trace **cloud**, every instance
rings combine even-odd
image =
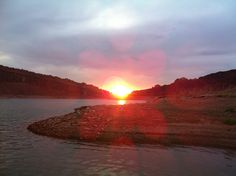
[[[6,54],[5,53],[0,51],[0,60],[6,60],[10,59],[10,56]]]
[[[69,3],[65,1],[29,0],[14,1],[0,1],[0,48],[2,52],[0,56],[0,64],[8,65],[28,69],[33,69],[37,71],[60,76],[66,76],[77,81],[91,82],[100,86],[105,78],[112,75],[124,77],[141,87],[149,87],[157,83],[163,84],[168,83],[180,76],[186,76],[195,77],[222,69],[233,69],[236,65],[235,57],[236,37],[236,23],[234,19],[236,13],[234,8],[236,4],[233,0],[217,0],[206,3],[202,0],[189,1],[185,0],[176,3],[171,0],[161,1],[138,1],[134,0],[128,1],[124,0],[114,1],[83,1],[73,0]]]
[[[163,69],[165,60],[166,60],[166,57],[164,52],[159,50],[152,50],[154,51],[149,51],[142,53],[138,55],[132,55],[118,54],[110,56],[96,51],[85,51],[80,53],[79,58],[79,65],[84,66],[82,67],[101,69],[105,68],[109,68],[114,70],[118,69],[119,70],[126,70],[138,72],[144,72],[147,74],[153,71],[153,69],[157,70],[159,69]]]
[[[4,65],[5,64],[10,64],[8,63],[12,62],[12,60],[11,56],[6,53],[0,51],[0,64]]]

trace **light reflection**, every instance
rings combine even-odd
[[[125,105],[126,104],[126,100],[118,100],[117,103],[119,105]]]

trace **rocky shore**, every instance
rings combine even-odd
[[[35,122],[28,126],[29,130],[36,134],[63,139],[74,139],[82,141],[98,142],[102,142],[110,144],[129,144],[146,143],[153,144],[176,145],[191,145],[208,147],[227,148],[236,149],[236,138],[235,111],[236,104],[235,99],[213,98],[201,98],[195,99],[191,98],[183,99],[161,99],[151,103],[120,105],[100,105],[76,108],[72,113]]]

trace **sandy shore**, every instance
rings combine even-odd
[[[236,125],[234,125],[236,103],[235,98],[187,98],[181,99],[161,99],[151,103],[122,105],[104,105],[84,107],[78,108],[72,113],[35,122],[28,126],[28,129],[34,133],[41,135],[64,139],[74,139],[82,141],[101,142],[112,144],[123,144],[152,143],[170,145],[191,145],[208,147],[227,148],[236,149]],[[227,123],[229,119],[231,123]]]

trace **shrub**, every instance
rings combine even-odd
[[[227,125],[236,125],[236,119],[230,118],[226,119],[225,119],[223,123]]]
[[[225,111],[225,112],[230,113],[234,113],[235,112],[234,108],[227,108]]]

